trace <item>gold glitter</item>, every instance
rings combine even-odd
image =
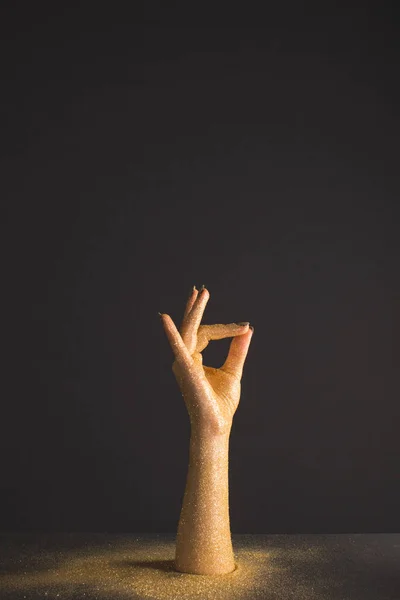
[[[228,466],[229,438],[233,417],[240,399],[240,383],[243,367],[253,333],[248,322],[226,324],[200,325],[209,296],[209,291],[203,285],[199,292],[194,286],[187,302],[181,327],[179,332],[168,314],[160,315],[175,358],[173,370],[186,404],[191,422],[191,432],[188,474],[178,529],[175,563],[177,570],[186,573],[205,575],[215,575],[234,573],[235,565],[230,530],[228,487]],[[226,362],[220,369],[204,366],[201,353],[211,340],[227,338],[233,337]]]
[[[171,536],[122,536],[73,534],[63,536],[58,534],[50,536],[2,536],[2,559],[0,567],[0,600],[31,598],[93,600],[229,600],[317,600],[398,598],[398,567],[400,556],[400,534],[350,535],[242,535],[233,537],[237,567],[232,573],[221,575],[194,575],[177,572],[174,568],[175,539]],[[376,590],[371,579],[371,569],[382,578],[375,581]]]
[[[125,597],[159,600],[171,600],[175,598],[191,600],[224,599],[240,598],[252,585],[254,593],[261,582],[256,583],[260,565],[264,565],[262,584],[265,585],[266,576],[265,565],[268,553],[261,550],[238,549],[237,558],[239,566],[232,573],[225,575],[196,575],[179,573],[174,568],[174,541],[147,541],[142,539],[135,542],[110,543],[106,548],[100,549],[89,545],[85,549],[61,556],[57,552],[52,555],[44,553],[42,559],[43,565],[36,571],[29,569],[23,573],[4,575],[0,577],[0,589],[27,592],[34,590],[42,592],[48,597],[55,597],[59,594],[65,597],[65,593],[87,593],[90,598],[94,596],[100,598]],[[55,568],[42,568],[49,560],[58,562]]]

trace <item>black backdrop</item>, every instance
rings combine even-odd
[[[397,23],[384,2],[373,11],[348,5],[342,13],[326,3],[323,14],[316,7],[282,5],[281,13],[233,15],[222,9],[182,17],[181,8],[147,3],[137,14],[75,11],[52,4],[40,10],[34,4],[6,9],[2,21],[3,101],[2,204],[2,326],[0,530],[175,531],[186,476],[189,428],[186,412],[170,369],[172,356],[156,313],[168,312],[178,321],[191,286],[205,284],[212,293],[204,322],[250,321],[256,329],[244,374],[241,404],[234,419],[230,458],[231,519],[233,532],[284,532],[399,531],[399,251],[398,162],[399,118]],[[221,341],[206,350],[206,361],[220,365],[228,345]]]

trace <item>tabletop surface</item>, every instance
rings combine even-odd
[[[170,600],[174,599],[199,600],[271,599],[276,600],[400,600],[400,534],[232,535],[237,567],[232,574],[216,576],[189,575],[176,572],[173,565],[175,542],[175,535],[119,534],[5,534],[0,534],[0,600],[61,599],[91,600],[138,599]]]

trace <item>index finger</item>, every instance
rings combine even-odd
[[[208,344],[210,340],[218,340],[230,337],[234,337],[240,335],[242,335],[248,331],[249,326],[249,322],[244,322],[240,323],[223,324],[207,325],[200,325],[197,335],[197,340],[196,351],[201,352]]]

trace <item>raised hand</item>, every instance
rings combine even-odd
[[[199,291],[194,287],[186,306],[181,326],[179,332],[169,314],[161,314],[163,325],[175,356],[173,370],[184,398],[189,414],[192,426],[208,429],[216,434],[229,432],[240,397],[240,382],[243,368],[253,332],[248,323],[200,325],[210,294],[204,287]],[[211,340],[217,340],[233,336],[226,362],[219,368],[214,368],[203,365],[202,352]]]
[[[191,431],[188,473],[177,535],[175,564],[178,571],[208,575],[233,572],[235,565],[230,530],[228,495],[228,461],[229,441],[232,419],[240,399],[240,382],[244,364],[253,332],[248,323],[200,325],[210,293],[203,287],[199,293],[195,287],[188,300],[179,332],[168,314],[161,315],[165,330],[175,356],[173,370],[185,400],[191,421]],[[201,353],[211,340],[226,338],[233,337],[227,359],[220,369],[204,366]]]

